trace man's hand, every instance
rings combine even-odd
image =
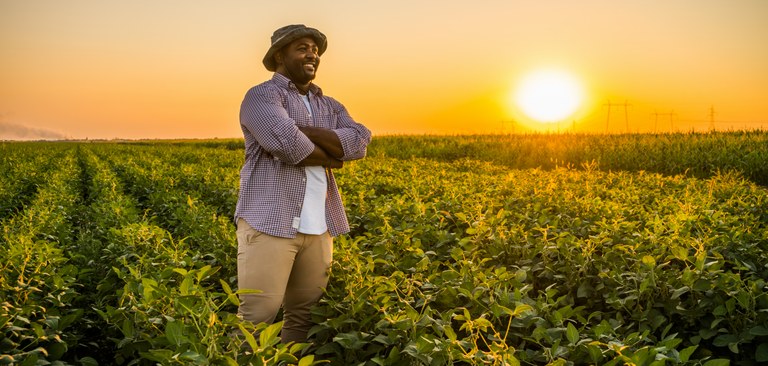
[[[303,133],[317,146],[323,150],[332,157],[337,160],[341,159],[344,155],[343,148],[337,134],[332,130],[324,128],[307,126],[305,127],[297,127]]]
[[[322,166],[334,169],[341,168],[343,167],[343,162],[331,156],[321,148],[315,145],[313,152],[303,160],[296,165],[301,166]]]

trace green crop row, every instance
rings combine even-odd
[[[56,169],[51,171],[24,209],[2,222],[2,249],[0,253],[0,322],[0,363],[5,364],[35,365],[48,359],[58,359],[78,341],[70,331],[74,323],[82,317],[83,309],[73,305],[78,297],[77,280],[80,269],[70,263],[67,253],[71,250],[74,237],[73,219],[79,200],[79,171],[74,154],[71,150],[63,153],[33,149],[34,153],[57,159]]]
[[[0,221],[19,210],[31,200],[38,187],[44,180],[54,161],[59,158],[53,155],[59,150],[44,152],[38,151],[40,147],[30,144],[20,144],[16,145],[0,144]]]

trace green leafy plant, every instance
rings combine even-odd
[[[321,302],[313,309],[314,327],[308,344],[282,344],[279,338],[281,324],[250,324],[237,318],[236,247],[233,222],[243,141],[156,141],[121,143],[0,143],[0,223],[2,230],[0,260],[0,364],[110,364],[337,365],[587,365],[755,365],[768,360],[768,195],[763,185],[766,133],[735,133],[595,136],[563,135],[492,136],[396,136],[375,138],[367,159],[350,163],[336,172],[353,232],[335,239],[331,281]]]

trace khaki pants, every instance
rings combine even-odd
[[[257,294],[241,294],[238,314],[242,319],[256,323],[273,323],[282,304],[284,322],[281,336],[282,342],[306,342],[307,334],[312,325],[310,313],[310,309],[320,298],[328,282],[333,249],[331,236],[327,233],[320,235],[309,235],[298,233],[294,239],[275,237],[256,231],[242,219],[238,219],[237,228],[238,249],[237,262],[238,288],[262,290]]]

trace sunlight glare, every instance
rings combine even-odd
[[[583,98],[583,92],[579,82],[567,72],[556,70],[548,69],[533,72],[525,76],[518,85],[514,98],[514,102],[527,116],[540,122],[551,123],[558,122],[574,114],[581,105]]]

